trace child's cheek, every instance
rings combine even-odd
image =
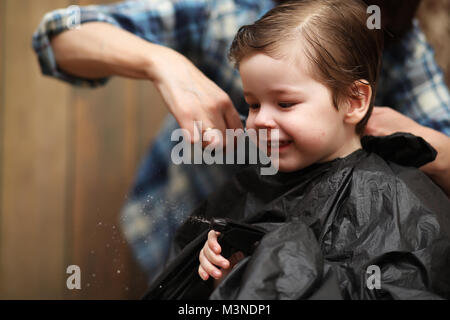
[[[306,151],[312,151],[316,150],[323,144],[326,139],[326,131],[315,128],[310,128],[307,130],[303,129],[298,131],[295,136],[295,141],[297,146],[302,149]]]

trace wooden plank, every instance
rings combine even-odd
[[[4,109],[5,102],[4,95],[5,89],[4,82],[5,84],[4,69],[4,52],[5,44],[4,40],[5,26],[5,2],[0,0],[0,231],[1,233],[3,222],[2,204],[3,202],[3,180],[4,170],[3,166],[4,134]],[[3,292],[1,284],[2,282],[2,268],[3,262],[1,254],[1,250],[0,252],[0,299],[3,295]],[[0,250],[2,249],[2,239],[0,235]]]
[[[3,168],[2,164],[3,160],[4,130],[4,95],[4,85],[5,81],[4,74],[4,58],[3,60],[5,44],[4,41],[5,25],[5,2],[0,0],[0,208],[1,210],[2,196],[2,186]],[[2,213],[0,210],[0,231],[1,229]],[[0,261],[0,272],[1,270],[1,259]],[[0,274],[0,283],[1,281],[1,272]],[[0,243],[0,249],[1,247],[1,241]]]
[[[125,140],[124,158],[125,164],[125,176],[124,181],[126,188],[126,194],[128,194],[135,178],[138,166],[141,160],[140,155],[140,141],[142,140],[141,133],[139,129],[142,104],[139,93],[142,81],[124,80],[125,86],[125,99],[126,103],[125,108],[125,130],[124,134]],[[138,264],[135,258],[131,248],[124,237],[122,232],[120,235],[124,245],[121,251],[122,258],[124,262],[124,276],[122,286],[125,290],[124,298],[129,299],[137,299],[142,297],[147,288],[147,277]]]
[[[1,93],[0,102],[0,112],[1,112],[3,105],[3,101],[2,99],[3,95],[3,91],[1,91],[3,87],[4,80],[3,75],[3,62],[4,64],[3,58],[4,54],[3,53],[5,46],[4,40],[5,26],[6,28],[5,19],[5,3],[4,1],[0,1],[0,82],[0,95]],[[0,151],[0,158],[1,156],[1,149]]]
[[[139,124],[139,136],[138,155],[138,159],[142,159],[146,154],[150,145],[162,126],[165,118],[168,113],[168,110],[160,95],[151,83],[147,81],[141,81],[138,85],[138,102]]]
[[[133,258],[132,253],[122,234],[120,227],[120,212],[133,181],[140,160],[139,155],[143,153],[142,141],[150,139],[142,137],[142,128],[141,111],[149,108],[150,101],[143,101],[141,93],[142,82],[115,78],[106,87],[95,90],[83,89],[75,89],[74,147],[73,202],[72,262],[81,266],[82,274],[82,291],[66,292],[66,298],[100,299],[135,299],[141,297],[147,286],[146,277]],[[78,2],[81,6],[91,2],[83,0]],[[107,3],[112,1],[105,0],[95,3]],[[150,120],[154,114],[146,114]],[[146,82],[147,89],[152,84]]]
[[[115,299],[138,298],[145,289],[145,281],[131,258],[130,250],[121,233],[119,219],[119,215],[134,174],[131,162],[136,163],[135,149],[137,134],[128,129],[136,124],[137,118],[133,101],[127,100],[126,90],[127,82],[122,79],[113,79],[106,88],[94,90],[77,89],[75,99],[75,159],[73,215],[74,227],[73,235],[74,261],[81,267],[83,274],[83,291],[69,293],[69,297],[91,299]],[[137,288],[129,282],[141,277]]]
[[[0,249],[1,298],[42,299],[60,299],[65,286],[65,228],[66,180],[68,152],[67,145],[67,117],[69,89],[61,83],[42,77],[35,56],[30,47],[32,34],[45,12],[58,6],[66,6],[70,1],[63,0],[43,0],[39,1],[23,0],[4,0],[3,7],[5,27],[4,32],[4,79],[2,83],[4,95],[3,128],[2,178],[1,183],[2,201],[1,205],[2,221],[0,235],[1,251]]]
[[[133,180],[129,180],[133,183],[139,166],[147,155],[152,142],[156,136],[163,123],[164,119],[167,114],[167,109],[161,97],[152,84],[148,81],[139,81],[133,83],[133,92],[136,103],[137,121],[135,124],[130,124],[127,126],[128,130],[133,130],[137,136],[137,144],[135,148],[135,159],[130,158],[127,163],[129,164],[128,176]],[[139,277],[135,277],[131,273],[128,279],[129,287],[145,289],[145,277],[142,273],[138,273]],[[130,267],[131,271],[136,264],[132,258]]]

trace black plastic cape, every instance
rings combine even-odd
[[[450,201],[443,191],[424,174],[416,168],[434,159],[437,152],[422,139],[406,134],[399,133],[385,138],[364,137],[363,148],[345,157],[290,173],[281,173],[271,176],[262,176],[258,166],[251,165],[239,172],[226,184],[207,199],[178,230],[171,253],[171,261],[149,290],[145,299],[429,299],[450,298]],[[255,250],[248,252],[215,289],[212,280],[204,281],[197,274],[199,264],[198,255],[206,240],[209,226],[196,221],[223,217],[263,231]],[[228,230],[235,248],[246,241],[244,228],[240,234],[238,225]]]

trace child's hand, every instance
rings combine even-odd
[[[208,234],[208,239],[205,244],[199,255],[200,265],[198,271],[199,275],[203,280],[207,280],[211,276],[216,279],[219,279],[223,276],[222,271],[217,268],[217,265],[225,269],[230,268],[230,262],[226,259],[220,255],[221,251],[221,248],[217,240],[220,233],[212,230]]]

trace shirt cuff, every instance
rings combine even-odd
[[[52,37],[64,31],[79,28],[81,24],[88,22],[106,22],[118,26],[120,25],[111,17],[94,9],[98,6],[91,6],[84,8],[77,6],[71,6],[65,9],[60,9],[47,13],[42,20],[38,28],[33,35],[32,42],[33,49],[36,52],[41,70],[44,75],[51,76],[77,86],[88,87],[97,87],[105,84],[109,78],[92,79],[88,79],[72,75],[65,72],[59,68],[56,62],[52,46],[50,41]]]

